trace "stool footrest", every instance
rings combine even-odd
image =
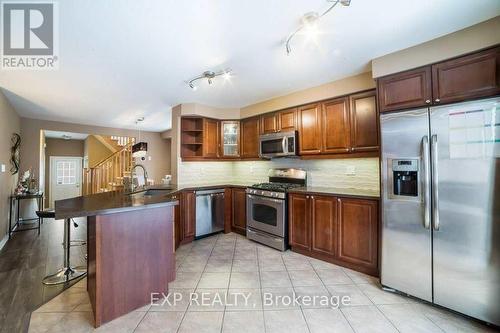
[[[64,267],[53,274],[46,276],[42,281],[43,284],[48,285],[52,285],[63,284],[75,279],[85,276],[87,273],[86,267]]]

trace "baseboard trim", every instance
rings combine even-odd
[[[0,240],[0,249],[1,251],[3,247],[4,247],[8,240],[8,235],[5,235],[3,239]]]

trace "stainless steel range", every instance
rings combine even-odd
[[[247,238],[251,239],[282,251],[286,250],[288,245],[287,190],[296,187],[301,187],[306,185],[306,172],[298,169],[271,169],[268,174],[269,182],[267,183],[256,184],[246,190],[247,196]]]

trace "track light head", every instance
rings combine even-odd
[[[214,81],[212,80],[218,76],[223,76],[225,80],[226,80],[230,79],[232,70],[231,69],[227,69],[222,71],[217,72],[211,71],[206,71],[204,72],[200,75],[186,82],[191,89],[195,91],[198,87],[194,85],[194,82],[201,79],[207,79],[207,81],[209,85],[213,85]]]

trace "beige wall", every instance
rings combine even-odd
[[[11,137],[13,133],[20,133],[20,119],[16,112],[9,103],[1,91],[0,92],[0,164],[5,164],[6,168],[6,172],[0,172],[0,241],[3,239],[7,232],[8,228],[9,206],[9,195],[12,194],[16,186],[18,178],[18,174],[14,175],[10,174],[10,160],[11,154],[10,150],[11,146]],[[37,154],[35,158],[39,158]],[[26,143],[22,141],[21,144]]]
[[[219,119],[240,119],[240,108],[221,108],[213,107],[196,103],[183,103],[182,106],[182,112],[181,110],[183,116],[190,115],[196,115],[214,118]]]
[[[102,143],[93,135],[89,135],[84,142],[84,156],[88,158],[88,167],[92,168],[112,154],[114,153]]]
[[[178,173],[180,161],[180,119],[182,112],[182,105],[179,105],[172,108],[172,126],[171,130],[167,131],[166,136],[170,136],[171,158],[171,164],[172,184],[178,184]]]
[[[372,60],[372,70],[374,78],[418,67],[454,57],[498,44],[500,44],[500,15],[494,18],[464,29],[432,40],[418,45],[383,56]]]
[[[32,166],[36,175],[41,169],[45,169],[43,163],[41,168],[39,158],[40,130],[49,130],[102,135],[131,136],[138,137],[138,131],[123,129],[67,123],[33,119],[29,118],[21,118],[21,132],[25,144],[21,148],[21,171]],[[151,179],[154,179],[158,185],[165,174],[170,174],[170,141],[162,138],[159,132],[143,132],[141,134],[141,139],[148,143],[148,155],[145,161],[136,161],[139,163],[144,164]],[[147,159],[151,156],[151,160]]]
[[[275,98],[241,108],[240,114],[241,118],[244,118],[268,112],[304,104],[347,94],[364,90],[375,88],[375,83],[370,72],[366,72],[358,75],[349,77],[322,85],[314,87]]]
[[[49,202],[50,170],[50,157],[53,156],[80,157],[84,156],[84,140],[68,140],[52,138],[45,138],[45,171],[45,197],[45,202],[47,207]]]

